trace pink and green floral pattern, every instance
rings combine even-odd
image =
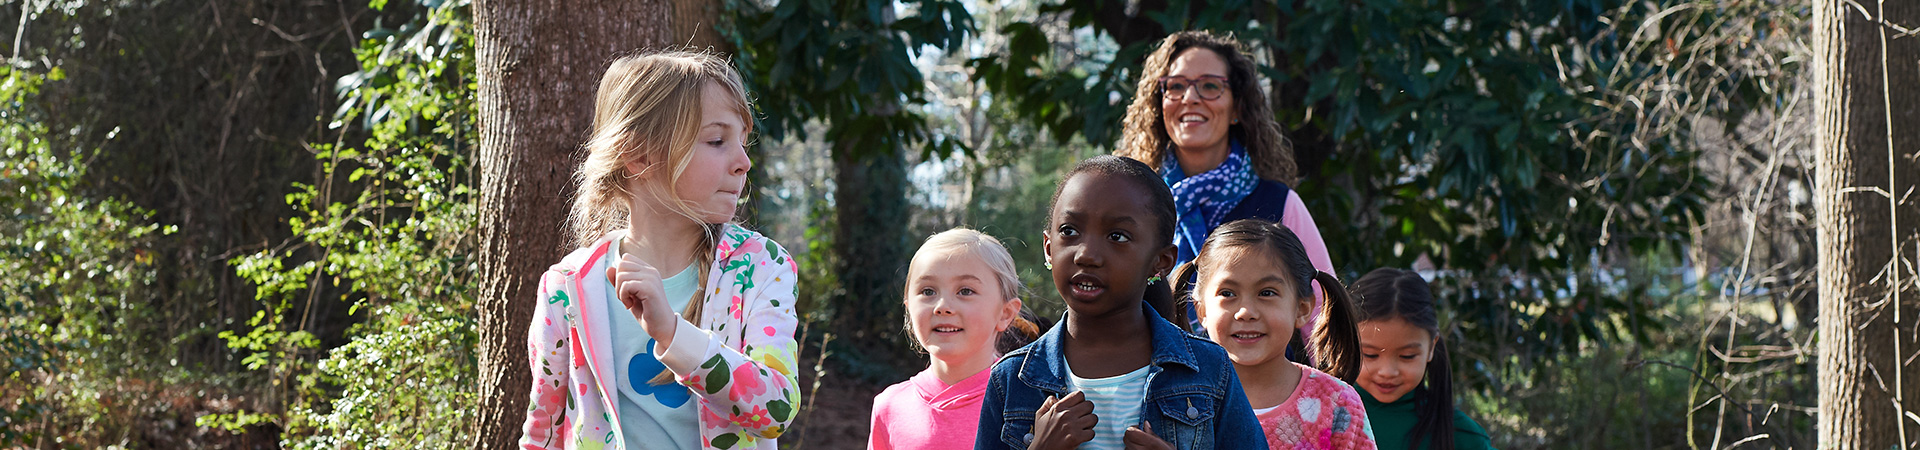
[[[676,375],[676,380],[698,395],[702,441],[711,449],[776,449],[776,438],[789,428],[799,397],[795,372],[797,315],[794,310],[797,264],[778,244],[752,231],[727,223],[708,274],[701,323],[692,328],[683,323],[662,360]],[[613,233],[588,247],[577,250],[547,271],[540,280],[537,309],[529,328],[528,351],[534,382],[520,446],[524,449],[597,449],[620,446],[613,387],[607,362],[609,329],[604,284],[590,276],[605,273]]]

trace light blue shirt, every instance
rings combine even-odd
[[[1069,389],[1082,392],[1086,399],[1094,404],[1094,415],[1099,418],[1092,439],[1078,447],[1083,450],[1118,450],[1124,448],[1124,433],[1128,427],[1140,426],[1140,411],[1146,398],[1148,365],[1122,375],[1104,378],[1087,379],[1072,375],[1069,367]]]
[[[648,336],[636,319],[616,296],[608,296],[613,353],[615,364],[613,381],[618,387],[618,402],[619,425],[626,449],[669,449],[700,450],[700,430],[698,422],[698,401],[692,398],[692,390],[673,382],[652,386],[648,382],[667,368],[652,355],[657,343]],[[665,296],[671,309],[676,312],[684,309],[698,289],[698,276],[693,264],[679,273],[662,280]],[[608,292],[618,292],[609,283]]]

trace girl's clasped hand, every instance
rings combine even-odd
[[[677,320],[672,310],[664,304],[664,292],[660,272],[634,254],[624,255],[607,269],[606,276],[616,288],[617,298],[638,321],[643,330],[663,347],[670,347]]]
[[[1086,400],[1083,392],[1075,391],[1061,398],[1048,396],[1035,414],[1034,440],[1030,448],[1037,450],[1063,450],[1076,448],[1094,437],[1094,428],[1098,423],[1098,419],[1093,413],[1093,404]]]

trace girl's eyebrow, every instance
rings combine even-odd
[[[1116,225],[1121,224],[1136,225],[1140,222],[1133,217],[1125,215],[1110,217],[1104,222],[1110,225]],[[1079,211],[1067,210],[1060,212],[1064,219],[1080,219],[1083,214]]]
[[[1276,285],[1280,285],[1284,286],[1286,280],[1276,275],[1269,274],[1248,284],[1251,285],[1265,285],[1269,284]],[[1237,286],[1239,284],[1231,279],[1221,279],[1220,284],[1232,284]]]
[[[1397,350],[1414,349],[1421,348],[1420,344],[1416,342],[1417,343],[1410,343],[1394,349],[1386,349],[1388,348],[1372,345],[1368,345],[1362,342],[1362,349],[1370,349],[1378,351]]]
[[[724,128],[722,129],[730,130],[734,128],[732,124],[718,121],[716,121],[707,124],[702,127],[703,130],[708,128],[719,127]]]

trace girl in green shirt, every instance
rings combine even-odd
[[[1375,433],[1377,447],[1382,450],[1475,450],[1491,448],[1487,433],[1475,422],[1454,408],[1447,351],[1439,336],[1434,301],[1427,281],[1413,271],[1381,267],[1367,274],[1349,287],[1358,321],[1358,332],[1361,351],[1361,371],[1356,383]]]

